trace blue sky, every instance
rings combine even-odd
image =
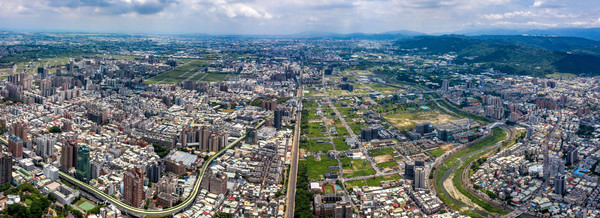
[[[538,29],[566,27],[600,27],[600,5],[598,0],[459,0],[264,0],[0,0],[0,29],[89,31],[110,32],[184,33],[235,34],[287,34],[308,31],[322,31],[342,33],[360,32],[371,33],[399,30],[410,30],[430,33],[451,32],[466,29],[491,28]]]

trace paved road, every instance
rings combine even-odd
[[[303,88],[300,83],[298,90],[297,96],[299,100],[299,106],[297,110],[296,122],[293,141],[292,146],[292,160],[290,164],[290,170],[288,178],[287,196],[286,205],[286,217],[290,218],[294,217],[296,188],[297,178],[298,161],[299,155],[299,139],[301,134],[300,129],[301,118],[302,106]],[[302,73],[300,79],[300,81],[302,77]]]

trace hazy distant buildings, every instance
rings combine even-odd
[[[442,91],[443,93],[447,93],[449,90],[449,81],[447,80],[443,80],[442,83]]]
[[[353,92],[354,88],[354,86],[352,84],[348,83],[343,83],[338,85],[341,90],[345,90],[349,92]]]

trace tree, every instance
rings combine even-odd
[[[61,133],[62,131],[63,130],[59,127],[57,126],[53,126],[49,128],[49,132],[52,133]]]
[[[12,204],[7,206],[7,214],[12,216],[15,217],[28,217],[29,215],[29,214],[26,207],[20,204]]]

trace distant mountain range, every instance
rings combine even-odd
[[[523,30],[513,29],[482,29],[464,30],[451,33],[453,34],[470,35],[470,36],[479,35],[539,35],[554,36],[573,37],[577,37],[590,39],[595,40],[600,40],[600,28],[554,28],[550,29]]]
[[[432,35],[436,36],[452,34],[455,35],[480,36],[485,35],[538,35],[551,36],[572,37],[576,37],[596,40],[600,40],[600,28],[556,28],[552,29],[527,30],[523,29],[475,29],[456,31],[455,32],[427,34],[425,33],[407,30],[402,30],[379,33],[350,33],[344,34],[329,32],[303,32],[295,34],[284,35],[288,37],[309,38],[321,38],[344,39],[366,39],[381,40],[398,39],[416,36]]]

